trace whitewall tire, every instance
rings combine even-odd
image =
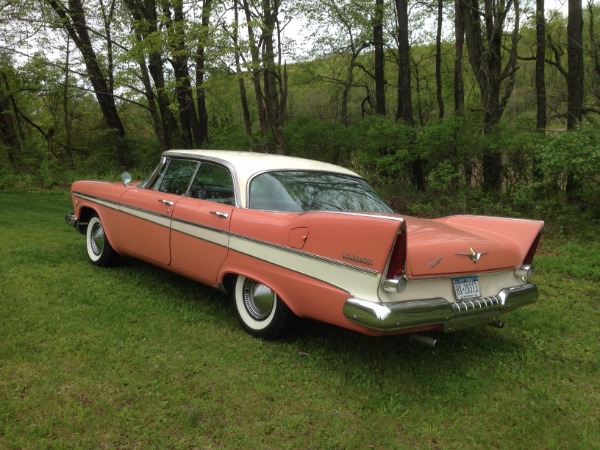
[[[272,289],[264,284],[241,275],[237,277],[233,294],[236,314],[240,323],[245,330],[252,335],[266,339],[273,339],[281,335],[285,328],[289,317],[292,314],[287,306]]]
[[[86,248],[88,259],[91,263],[97,266],[106,267],[116,264],[119,254],[112,248],[106,234],[102,223],[98,216],[93,216],[88,223],[86,231]]]

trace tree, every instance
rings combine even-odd
[[[465,0],[465,4],[462,8],[466,40],[470,63],[479,87],[483,112],[483,134],[487,135],[491,133],[494,126],[499,122],[515,84],[515,74],[517,70],[517,48],[520,13],[518,0],[502,0],[497,2],[483,1],[483,10],[479,0]],[[484,149],[482,158],[483,172],[483,187],[485,191],[498,194],[502,186],[502,153],[488,147]],[[512,33],[507,43],[504,38],[504,30],[507,23],[507,18],[512,9],[514,23]],[[503,56],[506,60],[503,68]]]
[[[386,115],[385,82],[385,68],[384,45],[383,29],[384,9],[384,0],[376,0],[373,30],[373,39],[375,58],[375,114]]]
[[[24,137],[22,128],[19,122],[16,101],[13,92],[13,82],[16,75],[11,63],[6,56],[0,54],[3,60],[0,66],[0,143],[6,146],[9,162],[13,168],[17,170],[21,168],[21,162],[20,158],[21,144]]]
[[[536,0],[536,58],[535,75],[536,97],[536,128],[539,130],[545,130],[547,123],[547,108],[545,74],[546,35],[545,10],[544,0]]]
[[[105,75],[95,51],[90,35],[90,28],[87,24],[86,16],[82,0],[69,0],[67,8],[59,0],[45,0],[59,18],[59,23],[64,27],[82,55],[89,79],[91,83],[105,120],[109,127],[114,130],[121,137],[125,136],[126,132],[116,107],[113,90],[110,81],[113,74]]]
[[[241,64],[241,52],[239,40],[239,5],[237,1],[234,1],[234,20],[232,34],[232,39],[233,45],[236,74],[238,85],[244,123],[244,127],[245,133],[248,137],[252,137],[252,126],[244,77]]]
[[[437,17],[436,44],[435,70],[436,74],[436,95],[439,113],[438,114],[439,118],[444,118],[445,113],[444,110],[444,102],[442,92],[442,44],[442,36],[443,14],[443,0],[438,0]]]
[[[264,149],[268,152],[285,153],[285,146],[283,129],[287,115],[288,83],[287,66],[282,60],[282,51],[283,41],[282,30],[285,26],[281,21],[283,4],[282,0],[241,0],[240,6],[245,14],[247,33],[247,45],[240,42],[237,30],[238,18],[236,5],[234,11],[235,15],[234,30],[232,37],[234,44],[234,57],[236,61],[236,70],[238,74],[238,84],[243,106],[245,101],[245,88],[241,74],[241,66],[239,61],[242,57],[245,47],[250,51],[250,62],[245,65],[250,68],[258,113],[260,128],[260,135],[266,139]],[[243,110],[246,132],[250,132],[249,113],[244,105]],[[270,131],[270,139],[267,138]]]
[[[568,100],[567,123],[567,129],[572,129],[576,126],[581,123],[583,115],[583,92],[584,72],[583,49],[583,23],[582,0],[568,0],[568,23],[567,27],[568,41],[567,47],[568,57],[568,75],[567,80]]]
[[[168,97],[165,77],[161,42],[156,42],[160,26],[156,6],[153,1],[131,0],[123,0],[131,15],[136,45],[132,53],[137,60],[140,69],[139,74],[141,78],[148,106],[153,122],[154,130],[161,149],[165,150],[173,146],[173,137],[177,130],[177,123],[170,106],[170,101]]]
[[[372,104],[368,83],[358,83],[356,73],[358,68],[371,79],[375,79],[376,89],[376,111],[384,105],[383,101],[378,101],[377,96],[384,95],[385,82],[383,60],[378,59],[383,55],[383,25],[385,17],[385,3],[374,5],[372,0],[314,0],[305,2],[300,10],[317,29],[312,36],[314,47],[311,57],[325,61],[333,68],[327,73],[312,73],[314,81],[335,86],[334,95],[339,96],[341,122],[346,126],[350,125],[351,117],[350,110],[351,92],[358,87],[367,91],[361,102],[363,111],[365,104]],[[380,45],[380,50],[376,49],[376,66],[375,73],[360,60],[362,53],[373,45]],[[375,33],[379,34],[379,22],[381,22],[381,37],[376,37]]]
[[[257,109],[258,111],[260,131],[261,136],[265,137],[269,128],[261,83],[261,75],[262,71],[259,46],[255,32],[255,23],[252,10],[248,0],[242,0],[242,6],[245,13],[248,36],[248,45],[250,50],[252,79],[253,83]]]
[[[280,25],[278,16],[281,0],[262,0],[262,33],[263,47],[264,85],[266,112],[269,122],[274,140],[274,149],[276,153],[284,154],[285,150],[283,127],[285,120],[287,96],[287,68],[284,64],[282,73],[281,66],[281,62],[275,64],[275,57],[276,53],[281,56],[280,48],[281,44]],[[275,50],[275,34],[277,31],[277,39],[278,51]]]
[[[167,40],[170,51],[170,61],[173,68],[175,79],[175,88],[181,129],[184,145],[189,148],[200,147],[207,139],[206,131],[207,127],[200,124],[196,108],[190,74],[189,62],[190,54],[189,43],[190,39],[187,33],[187,24],[183,9],[183,0],[176,0],[170,1],[162,0],[161,5],[162,13],[164,17],[168,36]]]
[[[568,56],[568,69],[567,86],[568,96],[567,129],[572,130],[581,123],[583,116],[583,93],[584,73],[583,50],[583,17],[581,0],[569,0],[568,5],[568,23],[567,28],[568,42],[567,46]],[[581,184],[572,171],[569,171],[567,175],[567,181],[565,189],[567,197],[570,201],[575,201],[579,199]]]
[[[397,105],[396,118],[404,121],[409,125],[414,125],[414,121],[411,91],[411,71],[409,34],[408,17],[408,4],[407,0],[396,0],[398,47],[398,58]]]
[[[398,58],[398,87],[396,119],[404,121],[408,126],[412,127],[415,125],[413,113],[411,86],[411,73],[410,69],[411,65],[410,54],[408,4],[407,0],[396,0],[397,28]],[[420,191],[425,191],[425,183],[424,162],[420,155],[414,155],[411,165],[411,180],[413,185]]]
[[[455,17],[454,21],[455,39],[455,52],[454,75],[454,108],[455,112],[459,112],[463,110],[464,106],[464,91],[463,68],[463,59],[464,37],[465,33],[464,28],[464,15],[462,11],[463,5],[463,0],[455,0]]]
[[[596,24],[596,16],[600,11],[600,7],[594,4],[593,0],[588,0],[587,13],[589,24],[588,30],[590,42],[590,54],[591,64],[590,76],[591,82],[587,83],[592,87],[592,92],[596,99],[600,101],[600,35],[597,35],[595,26]],[[596,108],[594,112],[600,113],[600,111]]]
[[[202,7],[200,28],[196,30],[196,50],[194,59],[196,68],[196,100],[198,113],[199,129],[198,145],[203,145],[208,139],[208,116],[206,104],[205,82],[206,74],[206,48],[210,40],[209,35],[210,21],[213,4],[213,0],[204,0]]]

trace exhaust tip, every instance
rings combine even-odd
[[[490,321],[489,325],[494,327],[500,329],[504,328],[504,322],[499,320],[495,320],[491,322]]]
[[[436,348],[437,344],[438,344],[438,340],[429,336],[418,334],[411,334],[410,337],[410,342],[417,342],[417,343],[425,345],[431,348]]]

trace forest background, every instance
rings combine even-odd
[[[594,0],[569,0],[559,9],[547,8],[543,0],[524,2],[520,0],[217,0],[0,0],[0,190],[65,188],[76,178],[115,179],[125,168],[141,179],[157,163],[160,152],[169,148],[205,148],[253,150],[312,158],[344,165],[362,173],[397,211],[429,217],[458,212],[540,217],[567,234],[600,221],[600,117],[600,34],[597,23],[600,7]]]

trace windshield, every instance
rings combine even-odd
[[[390,208],[383,202],[366,182],[360,178],[336,173],[304,171],[281,171],[264,173],[256,177],[251,181],[249,195],[249,208],[282,211],[350,211],[391,212]]]

